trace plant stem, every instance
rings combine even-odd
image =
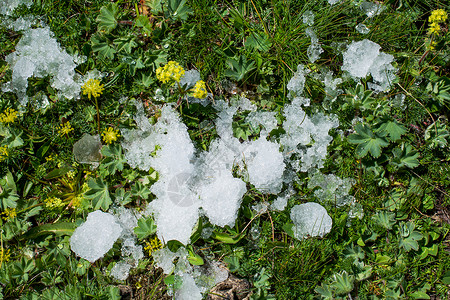
[[[99,109],[97,97],[95,97],[96,110],[97,114],[97,119],[98,131],[99,136],[100,134],[100,124]]]

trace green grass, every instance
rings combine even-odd
[[[450,283],[448,244],[450,195],[448,78],[449,74],[448,20],[444,25],[436,51],[425,52],[429,13],[438,7],[450,12],[444,1],[385,1],[383,13],[368,19],[358,7],[359,1],[347,1],[331,6],[325,1],[230,0],[226,1],[198,0],[186,1],[191,13],[180,18],[165,11],[148,10],[148,29],[136,24],[141,1],[118,1],[117,25],[105,31],[98,30],[98,16],[109,1],[60,1],[40,0],[28,9],[22,7],[16,11],[18,15],[35,15],[48,25],[63,49],[69,53],[86,56],[86,61],[77,67],[76,72],[82,75],[95,68],[104,74],[105,91],[99,99],[101,131],[108,127],[131,129],[137,127],[132,117],[136,110],[129,99],[145,102],[147,116],[155,121],[164,102],[153,99],[159,84],[155,76],[155,69],[169,60],[176,60],[186,69],[197,69],[216,99],[231,99],[236,92],[247,97],[261,109],[279,112],[289,101],[286,86],[299,64],[304,64],[310,72],[306,82],[304,96],[311,98],[311,106],[304,110],[311,114],[319,112],[336,114],[341,126],[331,134],[333,138],[322,172],[355,180],[351,192],[364,212],[364,218],[350,219],[350,208],[324,204],[333,221],[333,230],[323,238],[294,239],[284,226],[291,222],[289,212],[294,205],[319,200],[306,185],[311,174],[299,173],[293,194],[285,211],[256,214],[250,207],[262,201],[272,202],[276,195],[264,195],[252,188],[246,195],[234,228],[215,228],[215,232],[232,235],[243,232],[244,237],[234,244],[211,238],[199,238],[192,246],[195,254],[225,262],[233,274],[252,283],[252,299],[313,299],[332,295],[333,299],[430,299],[447,297]],[[0,146],[7,145],[11,148],[7,158],[0,162],[1,237],[0,294],[6,299],[120,299],[119,284],[129,286],[136,299],[168,297],[164,276],[154,265],[149,252],[125,282],[117,282],[107,274],[120,258],[120,242],[102,259],[92,264],[74,255],[69,246],[70,233],[52,234],[39,231],[40,225],[69,223],[80,224],[94,208],[85,198],[77,210],[66,206],[74,195],[82,197],[86,189],[88,166],[75,163],[72,152],[73,146],[85,133],[98,134],[95,103],[82,96],[78,101],[58,100],[48,78],[29,78],[28,95],[46,94],[52,103],[47,109],[37,109],[29,105],[21,110],[21,117],[10,128],[19,146],[15,147],[4,126],[0,130]],[[366,107],[350,104],[357,83],[344,77],[341,94],[333,103],[325,101],[324,84],[315,77],[331,69],[336,77],[342,77],[342,45],[367,38],[380,45],[383,52],[394,55],[398,78],[389,92],[370,95],[372,103]],[[92,176],[102,178],[109,186],[111,196],[120,188],[134,193],[125,207],[143,210],[154,197],[145,193],[153,182],[148,180],[149,172],[134,170],[127,164],[112,175],[104,171],[105,159]],[[357,116],[367,126],[375,131],[389,121],[396,121],[406,130],[399,139],[389,139],[380,156],[357,157],[355,144],[350,143],[348,137],[355,131],[351,121]],[[196,148],[206,150],[217,135],[213,122],[217,115],[213,107],[182,103],[178,109]],[[13,75],[4,58],[13,51],[22,34],[0,26],[0,85],[10,81]],[[315,12],[314,28],[324,52],[316,63],[310,63],[306,54],[311,39],[305,34],[303,15],[308,10]],[[401,165],[395,151],[407,144],[411,146],[410,156],[417,152],[417,167]],[[19,109],[16,94],[0,92],[0,114],[8,107]],[[60,209],[45,207],[44,199],[57,194],[67,203]],[[56,127],[68,120],[75,130],[68,136],[59,136]],[[399,94],[405,94],[406,109],[389,105],[389,99]],[[77,175],[71,179],[63,172],[53,178],[48,172],[70,166]],[[178,98],[172,89],[163,89],[168,102],[176,102]],[[363,23],[371,29],[366,36],[356,32],[355,25]],[[16,204],[17,218],[7,218],[4,211]],[[230,67],[233,60],[249,70],[240,73]],[[245,127],[243,114],[234,117],[237,126]],[[134,183],[140,179],[144,184],[138,195]],[[116,51],[109,56],[100,50],[110,47]],[[370,78],[360,82],[366,90]],[[149,237],[138,241],[144,248]],[[203,217],[203,227],[213,226]],[[50,153],[59,157],[49,161]],[[255,239],[253,230],[260,234]]]

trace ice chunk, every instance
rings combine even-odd
[[[297,65],[297,71],[295,72],[293,76],[290,80],[287,85],[287,89],[293,94],[298,96],[303,92],[305,81],[306,80],[305,76],[308,72],[302,64]]]
[[[129,274],[129,272],[132,266],[129,264],[125,262],[119,262],[115,264],[111,270],[110,275],[117,280],[125,280],[128,278]]]
[[[207,185],[201,187],[200,196],[202,202],[202,206],[211,223],[222,227],[226,225],[233,227],[236,219],[238,210],[240,206],[242,198],[246,191],[246,184],[241,179],[233,178],[231,172],[224,172],[221,176],[216,178],[215,181]]]
[[[358,42],[352,42],[343,56],[344,60],[342,70],[347,71],[356,79],[364,78],[370,73],[374,79],[374,83],[369,83],[369,86],[378,91],[384,91],[390,87],[390,83],[396,78],[395,74],[396,69],[390,64],[393,62],[394,56],[379,52],[381,47],[378,44],[366,39]]]
[[[122,249],[121,247],[122,256],[127,257],[127,256],[131,256],[131,257],[134,262],[136,266],[138,262],[138,261],[144,257],[144,255],[143,250],[141,245],[136,245],[135,240],[135,238],[129,237],[122,242]]]
[[[322,237],[330,231],[332,227],[332,219],[327,213],[326,209],[319,204],[312,202],[294,206],[291,211],[290,216],[294,224],[293,231],[296,238],[300,240],[306,237],[311,236],[318,236]]]
[[[247,146],[243,152],[243,158],[240,163],[240,167],[247,170],[249,182],[255,186],[255,188],[265,193],[277,194],[281,191],[283,174],[285,167],[283,156],[279,149],[280,146],[276,143],[268,141],[263,137],[257,140],[247,143]]]
[[[92,263],[105,255],[113,246],[113,245],[120,236],[122,232],[122,228],[118,223],[116,217],[108,213],[98,210],[88,214],[86,222],[81,225],[75,230],[70,239],[70,245],[73,252]]]
[[[92,136],[89,134],[85,133],[80,140],[75,143],[73,147],[73,152],[75,160],[80,163],[99,165],[98,164],[102,157],[100,150],[102,146],[100,139],[98,135]]]
[[[250,112],[246,118],[245,121],[249,123],[253,128],[257,128],[261,124],[263,128],[261,131],[261,136],[267,136],[273,129],[277,128],[277,125],[276,112],[264,111],[257,111],[253,112]]]
[[[28,7],[30,7],[33,3],[33,1],[31,0],[2,0],[2,4],[0,6],[0,15],[8,15],[6,16],[12,15],[13,11],[18,7],[21,5],[25,5]]]
[[[12,80],[4,86],[3,90],[8,91],[15,92],[19,99],[21,105],[26,105],[28,98],[26,94],[28,83],[28,78],[33,76],[42,78],[51,75],[51,86],[55,89],[59,91],[60,95],[70,99],[78,97],[80,92],[81,86],[79,81],[79,77],[75,72],[76,65],[73,57],[66,53],[59,45],[48,28],[37,28],[25,31],[21,39],[16,46],[16,51],[10,54],[5,58],[12,70]]]
[[[307,55],[311,63],[313,63],[319,58],[321,53],[323,53],[323,50],[318,42],[318,39],[316,34],[312,28],[313,27],[308,27],[305,31],[306,35],[308,35],[311,39],[311,43],[307,50]]]
[[[360,9],[370,18],[376,15],[379,15],[384,9],[384,7],[380,4],[375,3],[366,1],[363,1],[360,6]]]
[[[320,187],[320,189],[316,190],[314,194],[318,198],[321,203],[330,203],[335,205],[338,207],[354,202],[353,196],[348,195],[353,183],[351,179],[342,179],[333,174],[326,175],[319,172],[316,172],[310,179],[308,183],[308,188],[312,189],[316,187]]]
[[[314,13],[311,11],[305,11],[305,13],[303,15],[303,23],[309,26],[312,26],[314,23]]]
[[[329,99],[335,99],[338,95],[342,94],[343,91],[339,89],[336,87],[342,83],[342,79],[340,78],[333,79],[333,73],[332,71],[328,71],[325,75],[323,81],[325,88],[326,98]]]
[[[194,266],[193,273],[193,277],[197,286],[198,286],[201,292],[204,293],[208,291],[217,284],[227,279],[229,275],[227,269],[222,267],[219,262],[213,261],[205,260],[205,264],[201,266]]]
[[[180,86],[186,86],[187,89],[192,88],[195,84],[195,83],[201,79],[200,77],[200,73],[196,70],[192,69],[192,70],[185,71],[184,75],[181,78],[179,82]]]
[[[183,258],[187,257],[188,254],[186,250],[182,247],[177,250],[177,252],[173,252],[171,251],[166,247],[161,249],[152,252],[152,256],[155,262],[156,266],[163,269],[164,274],[170,274],[174,270],[175,266],[173,263],[174,258]]]
[[[356,25],[355,29],[360,33],[362,34],[366,34],[370,32],[370,29],[365,25],[361,23],[357,25]]]
[[[174,299],[181,300],[200,300],[202,299],[202,295],[199,287],[197,286],[193,277],[191,274],[183,274],[181,277],[181,287],[175,291],[174,298]]]
[[[272,210],[283,211],[285,208],[287,204],[289,199],[294,193],[292,186],[289,189],[279,195],[274,201],[271,205],[270,207]]]
[[[328,0],[328,3],[331,5],[333,5],[341,2],[343,0]]]

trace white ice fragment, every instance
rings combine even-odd
[[[263,214],[267,212],[269,208],[269,204],[266,202],[261,202],[254,205],[252,206],[252,210],[256,212],[258,214]]]
[[[360,33],[362,34],[366,34],[370,32],[370,30],[365,24],[359,23],[361,24],[356,25],[355,29]]]
[[[81,86],[79,81],[79,77],[75,72],[76,65],[73,57],[66,53],[60,46],[48,28],[38,28],[25,31],[22,37],[16,46],[16,51],[8,55],[5,59],[12,69],[12,81],[4,85],[4,91],[8,91],[15,92],[19,99],[21,105],[26,105],[28,101],[26,93],[28,85],[28,78],[33,76],[42,78],[51,75],[50,83],[52,87],[59,91],[60,95],[70,99],[79,97]]]
[[[111,270],[110,275],[117,280],[125,280],[128,278],[129,274],[129,272],[132,266],[129,264],[125,262],[119,262],[115,264]]]
[[[328,3],[331,5],[333,5],[342,1],[343,0],[328,0]]]
[[[237,217],[237,213],[241,203],[242,197],[246,191],[246,184],[241,179],[233,178],[231,172],[224,172],[211,183],[200,187],[200,197],[202,201],[201,205],[212,224],[217,225],[222,227],[227,225],[233,227]]]
[[[261,136],[263,135],[267,136],[273,129],[277,128],[277,125],[276,112],[264,111],[256,111],[254,112],[250,112],[246,118],[245,121],[249,123],[253,128],[257,128],[261,124],[263,128],[261,131]]]
[[[310,179],[308,183],[308,188],[313,189],[316,187],[321,187],[314,192],[315,195],[321,203],[331,203],[339,207],[352,203],[353,203],[354,199],[349,193],[353,183],[351,179],[344,179],[340,178],[333,174],[329,174],[327,175],[320,172],[316,172]]]
[[[323,53],[323,49],[322,48],[318,42],[318,39],[316,34],[312,28],[313,27],[308,27],[305,31],[306,35],[308,35],[311,39],[311,43],[307,50],[307,55],[311,63],[313,63],[319,58],[321,53]]]
[[[364,78],[370,73],[374,79],[374,83],[370,83],[373,88],[378,91],[384,91],[388,89],[395,78],[395,73],[396,69],[391,64],[395,58],[391,55],[379,52],[381,47],[378,44],[366,39],[358,42],[352,42],[343,56],[344,60],[342,70],[348,71],[353,78],[357,79]]]
[[[309,71],[305,69],[304,65],[300,64],[297,67],[297,71],[295,72],[293,76],[290,80],[287,85],[287,89],[293,94],[298,96],[303,92],[305,81],[306,80],[305,76],[308,72]]]
[[[164,274],[170,274],[174,270],[175,266],[173,263],[174,258],[186,257],[188,253],[187,252],[183,247],[179,248],[176,253],[171,251],[166,247],[163,248],[158,250],[156,250],[152,252],[152,256],[155,262],[156,266],[163,269]]]
[[[363,1],[360,6],[360,9],[370,18],[376,15],[379,15],[384,9],[384,7],[380,4],[375,3],[366,1]]]
[[[305,13],[303,15],[303,23],[309,26],[312,26],[314,23],[314,14],[313,12],[308,10],[309,11],[305,11]]]
[[[283,211],[285,208],[287,204],[289,199],[294,193],[292,186],[289,189],[279,195],[274,201],[271,205],[270,208],[273,210],[279,211]]]
[[[243,152],[243,160],[239,163],[242,169],[245,169],[248,173],[249,182],[255,186],[255,188],[264,193],[276,194],[281,191],[283,174],[285,167],[283,156],[279,149],[280,146],[276,143],[268,141],[263,137],[255,141],[249,142]]]
[[[176,290],[174,295],[174,299],[181,300],[200,300],[202,299],[202,295],[199,287],[197,286],[193,277],[191,274],[186,273],[181,276],[181,283],[182,281],[180,288]]]
[[[312,202],[294,206],[291,211],[290,216],[294,224],[293,231],[296,238],[300,240],[306,237],[311,236],[318,236],[322,237],[330,231],[332,227],[332,219],[327,213],[326,209],[319,204]]]
[[[100,152],[102,145],[100,139],[98,135],[92,136],[89,134],[85,133],[80,140],[74,143],[73,150],[74,157],[77,162],[85,164],[92,164],[97,167],[100,160],[101,160],[102,156]]]
[[[12,14],[15,9],[21,5],[25,5],[28,7],[30,7],[33,3],[33,1],[31,0],[2,0],[2,2],[0,6],[0,15],[5,15],[9,16],[12,15]]]
[[[195,84],[195,83],[201,79],[200,77],[200,73],[197,70],[193,69],[191,70],[185,71],[184,75],[181,78],[179,82],[180,86],[186,86],[187,89],[192,88]]]
[[[88,214],[86,222],[81,225],[75,230],[70,239],[70,245],[72,250],[79,256],[93,263],[94,262],[105,255],[113,246],[113,245],[120,236],[122,232],[122,228],[118,223],[116,217],[108,213],[98,210]]]
[[[229,275],[227,269],[222,267],[220,263],[215,261],[210,261],[206,260],[204,265],[200,266],[194,266],[193,273],[193,277],[197,286],[198,286],[201,292],[204,293],[208,291],[217,284],[227,279]]]

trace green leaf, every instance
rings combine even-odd
[[[45,224],[38,226],[33,227],[21,236],[20,239],[24,239],[28,240],[30,239],[34,239],[40,236],[45,235],[55,234],[57,236],[67,235],[70,236],[72,235],[76,227],[77,227],[75,223],[67,222],[60,222],[53,224]]]
[[[249,36],[245,42],[245,47],[251,50],[255,49],[263,52],[267,52],[270,48],[272,44],[269,39],[267,35],[263,34],[260,34],[256,32],[252,32]]]
[[[116,19],[118,11],[118,7],[116,3],[109,3],[108,5],[104,6],[100,9],[100,13],[96,20],[99,23],[98,28],[99,31],[103,31],[107,33],[110,33],[117,25],[117,19]]]
[[[199,266],[204,264],[204,259],[203,261],[202,257],[195,253],[192,246],[190,245],[186,248],[188,252],[188,256],[187,258],[190,263],[190,264]]]
[[[133,48],[137,47],[138,45],[135,41],[136,38],[133,36],[127,36],[125,37],[121,37],[114,40],[114,45],[116,45],[116,49],[118,52],[125,51],[125,53],[130,54],[131,54]]]
[[[105,176],[110,175],[114,175],[118,171],[122,171],[126,160],[122,152],[122,147],[118,144],[110,145],[102,147],[101,152],[105,157],[101,162],[99,167],[101,172],[103,172]]]
[[[157,228],[154,220],[150,217],[147,218],[140,218],[138,221],[138,226],[134,228],[134,231],[137,237],[141,240],[146,238],[151,235],[155,234]]]
[[[167,242],[167,246],[171,252],[177,252],[179,248],[184,247],[184,245],[180,242],[176,240],[171,240]]]
[[[15,193],[10,189],[8,189],[4,188],[2,192],[0,194],[0,207],[2,211],[3,211],[9,208],[15,208],[17,205],[17,201],[19,198],[17,194]]]
[[[419,160],[418,162],[419,153],[415,150],[414,150],[412,146],[408,144],[402,143],[401,147],[399,148],[395,148],[393,151],[394,158],[392,162],[394,164],[398,166],[399,167],[405,166],[410,168],[414,168],[420,165]]]
[[[412,297],[414,299],[430,299],[430,297],[426,292],[422,291],[417,291],[413,293],[409,296]]]
[[[443,276],[442,280],[443,284],[448,285],[450,285],[450,271],[447,271]]]
[[[47,180],[54,179],[52,178],[57,178],[61,177],[66,174],[70,171],[72,170],[72,168],[68,166],[64,166],[60,168],[57,168],[49,172],[44,178]]]
[[[388,230],[392,229],[392,226],[396,223],[395,218],[395,214],[393,213],[388,212],[384,211],[379,212],[373,216],[374,221],[379,225],[385,229]]]
[[[106,39],[102,39],[99,35],[94,35],[91,37],[92,49],[94,52],[98,52],[99,57],[102,59],[107,59],[111,60],[114,59],[114,56],[117,51],[112,47],[108,44]]]
[[[365,256],[364,252],[361,247],[357,246],[355,248],[354,244],[350,244],[344,249],[343,254],[346,258],[348,258],[352,259],[353,262],[358,262],[360,259],[361,261],[363,260]]]
[[[213,232],[212,237],[224,243],[229,244],[235,244],[239,242],[244,236],[245,235],[233,235],[233,236],[226,233],[219,233]]]
[[[240,57],[236,59],[236,58],[227,59],[227,64],[229,65],[230,69],[225,70],[224,75],[238,81],[242,80],[246,74],[255,69],[255,63],[254,61],[248,62],[246,57],[242,54]]]
[[[168,3],[168,7],[171,13],[171,15],[172,19],[177,20],[187,20],[188,16],[194,12],[186,5],[186,0],[169,0]]]
[[[386,146],[390,144],[385,137],[385,132],[373,132],[368,126],[360,124],[356,124],[355,129],[356,133],[349,136],[348,139],[349,143],[358,144],[356,151],[357,156],[361,158],[365,156],[370,152],[373,157],[378,158],[381,154],[381,148]]]
[[[335,273],[333,277],[334,281],[331,285],[334,289],[337,294],[340,295],[344,295],[350,293],[353,289],[354,276],[353,275],[349,275],[347,271],[343,270],[345,271],[343,271],[339,273]]]
[[[394,141],[400,139],[401,135],[405,134],[407,130],[403,125],[394,120],[385,119],[381,125],[378,130],[387,132],[389,136],[389,140]]]
[[[107,184],[100,178],[94,179],[88,179],[88,185],[90,189],[84,194],[85,198],[92,200],[93,208],[96,210],[100,208],[107,210],[112,202],[109,193]]]
[[[415,226],[413,222],[408,222],[405,224],[400,224],[400,229],[401,237],[399,241],[399,247],[403,248],[408,252],[413,249],[413,250],[417,251],[419,249],[419,245],[417,241],[421,240],[424,236],[419,232],[415,230],[414,231]]]

